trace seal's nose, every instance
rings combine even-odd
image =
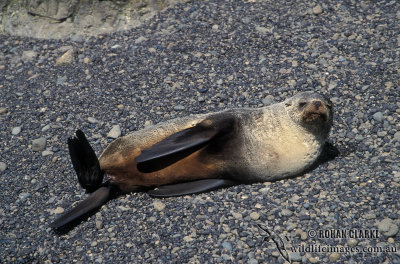
[[[317,111],[322,105],[322,102],[320,101],[314,101],[313,103]]]

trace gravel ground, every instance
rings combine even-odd
[[[400,25],[400,3],[393,1],[318,1],[319,5],[312,1],[223,1],[211,0],[180,4],[157,15],[146,24],[132,30],[88,39],[83,42],[41,40],[0,35],[0,136],[1,140],[0,173],[2,185],[0,215],[0,258],[2,263],[117,263],[284,263],[287,255],[292,262],[317,263],[400,263],[399,234],[400,138]],[[153,199],[144,193],[134,193],[113,199],[97,212],[67,232],[56,233],[47,225],[59,214],[86,196],[78,184],[68,156],[66,140],[78,127],[85,131],[96,152],[100,153],[112,139],[106,136],[112,130],[117,135],[119,126],[123,135],[152,123],[193,113],[203,113],[231,107],[259,107],[306,90],[316,90],[330,97],[335,104],[335,122],[330,141],[341,151],[341,155],[300,177],[269,183],[237,186],[204,194],[164,199]],[[320,236],[327,230],[357,230],[373,235],[356,239]],[[321,247],[304,253],[291,252],[291,246]],[[75,57],[69,62],[55,62],[69,49]],[[392,252],[345,253],[344,250],[374,250],[375,247]]]

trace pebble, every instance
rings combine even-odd
[[[3,162],[0,162],[0,173],[5,171],[7,168],[7,164]]]
[[[14,135],[18,135],[21,131],[21,127],[14,127],[11,132],[13,136]]]
[[[57,207],[57,208],[51,211],[51,214],[60,214],[64,213],[65,209],[61,207]]]
[[[374,120],[376,120],[378,122],[382,122],[383,118],[383,116],[382,112],[377,112],[374,114],[373,115]]]
[[[8,112],[8,109],[5,107],[0,107],[0,114],[4,114]]]
[[[153,202],[153,205],[156,210],[160,211],[164,210],[166,206],[163,202],[157,200]]]
[[[92,117],[88,117],[88,122],[92,124],[97,123],[98,123],[98,120]]]
[[[54,154],[54,152],[50,150],[45,150],[42,152],[42,156],[49,156]]]
[[[399,141],[400,143],[400,131],[399,131],[395,133],[393,137],[393,140]]]
[[[115,139],[121,136],[121,130],[119,125],[114,125],[110,131],[108,132],[107,137]]]
[[[293,215],[293,212],[290,210],[286,209],[282,209],[281,214],[280,212],[281,216],[289,216]]]
[[[24,62],[28,62],[32,61],[38,56],[37,52],[36,52],[32,50],[26,50],[28,51],[23,51],[21,58]]]
[[[260,216],[257,212],[253,212],[251,213],[250,214],[250,218],[253,220],[258,220]]]
[[[43,151],[46,146],[46,139],[42,137],[37,139],[36,139],[32,141],[32,150],[37,152],[38,151]]]
[[[329,259],[331,262],[335,262],[339,260],[341,256],[340,255],[339,253],[335,252],[329,255]]]
[[[226,242],[224,242],[221,244],[223,248],[227,250],[227,251],[231,251],[232,250],[232,246],[230,242],[224,241]]]
[[[347,241],[347,245],[350,247],[355,247],[358,243],[359,242],[355,239],[350,239]]]
[[[259,262],[259,261],[253,258],[250,258],[247,263],[250,264],[258,264]]]
[[[18,197],[19,197],[20,200],[24,200],[32,195],[29,193],[23,192],[21,193],[20,193]]]
[[[74,61],[76,53],[76,52],[73,48],[68,50],[62,55],[62,56],[58,58],[55,64],[55,66],[58,66],[72,64]]]
[[[172,108],[176,111],[181,111],[185,109],[185,107],[181,105],[177,105]]]
[[[101,221],[96,221],[96,223],[95,224],[97,229],[99,230],[103,228],[103,222]]]
[[[379,232],[388,237],[390,237],[394,236],[398,233],[399,229],[395,222],[391,219],[390,218],[386,218],[376,224],[377,225]]]
[[[289,255],[289,259],[292,261],[296,261],[298,262],[302,260],[302,256],[301,256],[300,252],[290,252]]]
[[[50,125],[46,125],[40,130],[43,132],[44,132],[50,129]]]
[[[313,12],[313,14],[318,15],[324,12],[323,11],[323,10],[321,6],[319,5],[315,6],[314,6],[312,10]]]

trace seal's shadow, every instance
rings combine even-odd
[[[323,149],[320,155],[316,161],[307,169],[301,174],[309,172],[313,170],[320,165],[327,162],[332,160],[339,156],[341,154],[338,148],[336,148],[333,144],[329,142],[325,142]]]

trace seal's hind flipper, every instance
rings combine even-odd
[[[81,130],[77,130],[75,136],[68,139],[68,146],[71,159],[74,168],[77,174],[80,185],[85,189],[90,192],[96,190],[101,184],[103,180],[103,176],[104,172],[100,170],[100,165],[97,157],[94,151],[87,140],[84,134]]]
[[[175,133],[155,144],[149,148],[142,150],[141,154],[135,158],[139,171],[146,172],[150,172],[158,170],[170,165],[182,159],[200,149],[210,143],[211,140],[218,136],[220,137],[231,131],[235,122],[233,118],[221,118],[219,119],[207,119],[194,126]]]
[[[108,201],[111,191],[110,187],[101,187],[94,192],[86,199],[80,203],[75,207],[60,217],[50,224],[50,227],[54,228],[58,228],[63,226],[82,216],[90,211],[99,207]]]
[[[151,190],[147,192],[150,196],[158,198],[172,197],[176,196],[180,196],[205,192],[214,190],[220,188],[228,187],[231,186],[236,185],[239,183],[231,180],[221,179],[203,179],[189,182],[175,184],[159,186],[157,189]]]

